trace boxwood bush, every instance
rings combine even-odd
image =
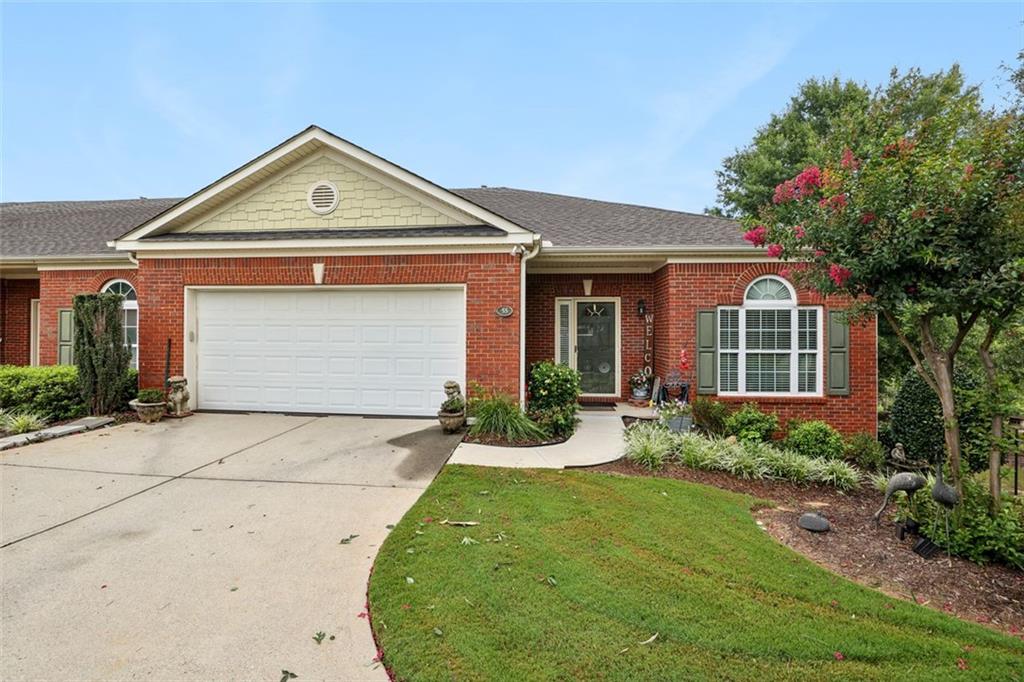
[[[568,438],[575,430],[577,423],[578,399],[581,394],[580,372],[567,366],[547,361],[542,361],[533,364],[530,372],[528,413],[530,418],[552,436],[558,438]]]
[[[792,424],[784,441],[784,447],[808,457],[831,460],[838,460],[844,457],[845,444],[842,436],[839,432],[824,421],[814,420]]]
[[[745,403],[740,409],[727,416],[725,420],[725,425],[727,433],[744,442],[764,442],[770,440],[779,426],[779,420],[776,414],[762,412],[756,403]]]
[[[86,412],[86,406],[79,388],[76,367],[64,365],[36,367],[5,365],[0,367],[0,409],[10,412],[26,412],[40,415],[51,421],[62,421],[83,416]],[[127,409],[127,402],[134,398],[137,388],[137,370],[130,370],[126,379],[120,409]]]

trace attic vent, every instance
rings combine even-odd
[[[307,196],[307,203],[310,209],[315,213],[322,215],[329,214],[335,210],[339,202],[339,194],[336,185],[329,181],[320,181],[313,184],[309,190]]]

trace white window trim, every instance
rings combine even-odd
[[[135,344],[126,344],[130,349],[134,349],[134,357],[130,367],[137,370],[139,363],[140,338],[141,322],[137,297],[138,297],[138,290],[132,282],[124,279],[113,279],[104,284],[100,293],[105,293],[109,291],[112,286],[119,283],[125,284],[132,288],[136,295],[136,300],[123,299],[121,305],[122,313],[126,310],[133,310],[137,311],[135,329],[136,327],[136,340]]]
[[[622,396],[622,306],[621,297],[582,296],[584,297],[556,297],[554,303],[554,325],[555,329],[554,346],[554,357],[557,361],[559,350],[558,345],[561,329],[559,310],[560,304],[569,303],[569,340],[570,348],[569,353],[570,367],[577,369],[577,348],[576,333],[577,323],[576,304],[580,302],[614,303],[616,307],[616,336],[615,359],[615,393],[582,393],[580,397],[605,398]]]
[[[716,318],[716,337],[718,341],[716,349],[716,364],[719,374],[716,378],[717,394],[725,396],[775,398],[797,397],[810,398],[823,396],[823,349],[824,341],[823,337],[824,311],[822,306],[800,306],[796,304],[796,293],[790,283],[781,278],[768,276],[757,279],[750,283],[744,293],[744,304],[740,306],[719,306]],[[746,316],[743,311],[750,309],[766,310],[764,309],[789,310],[793,312],[791,316],[790,383],[791,390],[783,392],[746,391]],[[812,352],[799,349],[799,314],[800,310],[816,310],[817,329],[815,354],[816,358],[816,383],[814,392],[799,392],[799,354]],[[724,353],[737,355],[737,391],[725,391],[721,389],[721,356],[723,352],[721,345],[721,312],[730,310],[737,311],[738,331],[738,350],[728,349]],[[774,279],[784,284],[790,292],[790,300],[747,300],[746,296],[751,286],[764,279]]]

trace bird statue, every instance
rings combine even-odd
[[[899,491],[903,491],[907,494],[908,499],[912,499],[915,492],[923,488],[927,482],[925,478],[917,473],[907,472],[903,472],[892,475],[889,480],[886,486],[883,504],[873,516],[876,526],[880,525],[880,519],[892,496]]]
[[[959,495],[955,489],[947,484],[943,480],[942,473],[943,467],[940,461],[936,467],[936,480],[932,488],[931,495],[934,501],[948,509],[952,509],[959,501]]]

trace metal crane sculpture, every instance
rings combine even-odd
[[[909,500],[912,500],[915,492],[925,487],[927,482],[925,478],[917,473],[907,472],[902,472],[893,475],[889,480],[886,486],[884,499],[882,505],[879,509],[873,516],[876,526],[880,525],[880,519],[891,498],[896,492],[901,491],[905,492]]]
[[[959,495],[955,489],[943,481],[943,466],[941,461],[936,464],[936,479],[931,491],[932,499],[940,505],[948,509],[952,509],[960,500]]]

